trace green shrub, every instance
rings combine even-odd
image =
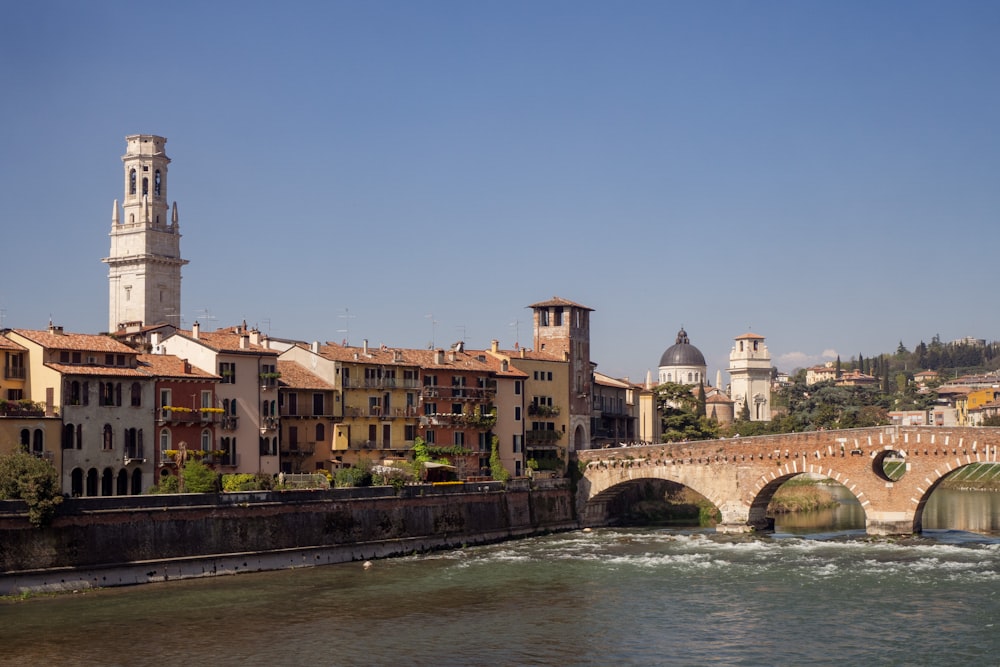
[[[219,491],[219,475],[213,470],[199,461],[190,460],[185,464],[183,473],[184,483],[184,492],[189,493],[210,493]]]
[[[59,489],[60,485],[58,472],[49,463],[30,454],[19,452],[0,457],[0,499],[23,499],[27,504],[29,521],[36,526],[43,526],[50,523],[57,506],[63,501]]]

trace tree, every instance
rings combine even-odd
[[[839,379],[842,374],[842,365],[840,356],[838,355],[836,359],[835,370],[835,377]]]
[[[491,450],[490,463],[491,475],[494,480],[505,482],[509,480],[510,474],[503,465],[499,453],[499,438],[494,435],[491,441]]]
[[[704,381],[700,381],[697,397],[696,415],[700,417],[707,417],[706,404],[706,396],[704,384]]]
[[[740,413],[740,420],[745,421],[750,421],[750,412],[747,400],[748,399],[744,398],[742,407]]]
[[[28,519],[33,526],[44,526],[51,522],[57,507],[63,500],[59,492],[59,475],[50,463],[24,452],[16,452],[5,456],[0,456],[0,499],[20,499],[25,501],[28,507]]]

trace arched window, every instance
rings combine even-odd
[[[132,471],[132,487],[131,491],[132,495],[142,495],[142,478],[143,474],[141,469],[137,468]]]
[[[96,468],[90,468],[87,473],[85,495],[89,497],[96,496],[98,495],[98,473]]]
[[[74,434],[75,430],[73,424],[70,423],[65,425],[63,429],[62,444],[62,449],[74,449]]]
[[[123,468],[119,472],[117,476],[116,491],[116,495],[128,495],[129,479],[127,470]]]
[[[71,495],[74,497],[78,497],[83,495],[84,488],[83,487],[83,471],[79,468],[74,468],[71,473]]]
[[[112,428],[110,424],[105,424],[103,428],[103,449],[106,451],[113,449],[113,433]]]
[[[160,458],[161,462],[166,462],[168,457],[166,453],[171,447],[171,435],[169,429],[164,428],[160,432]]]
[[[157,169],[155,172],[154,189],[154,194],[157,198],[161,196],[161,171]]]
[[[81,384],[77,381],[71,381],[69,389],[70,389],[69,404],[72,405],[81,405]]]
[[[30,449],[30,429],[21,429],[20,434],[20,444],[23,451],[28,452]]]
[[[667,373],[666,377],[666,381],[668,382],[672,382],[672,373]]]
[[[136,171],[134,168],[129,171],[129,195],[136,195]]]
[[[315,440],[321,444],[325,439],[325,429],[324,424],[320,423],[316,425],[315,434]]]
[[[141,391],[141,386],[138,382],[134,382],[131,387],[131,407],[141,407],[142,400]]]
[[[687,378],[689,383],[693,381],[692,377],[692,373],[689,372],[688,374],[688,378]]]
[[[33,436],[33,453],[40,455],[44,452],[44,437],[42,429],[35,429]]]
[[[201,433],[201,450],[206,452],[211,450],[211,432],[207,429],[203,429]]]
[[[78,450],[82,449],[82,424],[77,424],[76,429],[75,448]]]
[[[142,182],[142,193],[144,196],[149,194],[149,181],[148,177],[143,177]]]

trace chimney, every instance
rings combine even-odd
[[[151,332],[150,337],[150,343],[151,347],[155,349],[160,345],[162,336],[160,332]]]
[[[183,365],[183,373],[187,375],[192,373],[192,368],[190,362],[186,359],[182,359]]]
[[[310,346],[310,351],[315,354],[319,354],[319,342],[317,341],[313,341]]]
[[[523,348],[520,348],[520,356],[521,358],[525,358],[525,348],[521,347]]]
[[[261,335],[259,330],[254,329],[250,331],[250,342],[254,345],[261,345]]]
[[[62,326],[58,326],[54,325],[50,319],[48,329],[48,333],[54,335],[62,335],[64,331]]]
[[[496,353],[499,351],[499,342],[497,339],[493,339],[492,341],[491,339],[491,352]]]
[[[245,333],[240,333],[239,338],[239,349],[247,349],[249,346],[249,335]]]
[[[364,338],[363,343],[363,353],[368,356],[369,351],[368,344],[368,340]]]
[[[192,325],[191,333],[193,339],[198,340],[200,335],[200,326],[199,322],[195,321]]]
[[[563,361],[569,361],[570,357],[569,351],[565,350],[564,349],[562,356],[563,357]]]
[[[398,350],[394,350],[394,361],[397,362],[402,362],[403,360],[403,356],[402,351],[397,349]]]
[[[444,351],[441,349],[436,349],[434,353],[434,362],[436,365],[440,365],[444,363]]]
[[[456,354],[455,350],[450,350],[448,356],[449,362],[453,362],[452,363],[456,362]]]

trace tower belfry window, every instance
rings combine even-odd
[[[143,183],[142,188],[142,194],[144,195],[148,195],[149,185],[149,181],[148,177],[143,177],[142,182]]]
[[[154,190],[154,194],[157,198],[161,196],[161,174],[160,170],[155,170]]]
[[[129,171],[129,195],[136,195],[136,171],[134,168]]]

